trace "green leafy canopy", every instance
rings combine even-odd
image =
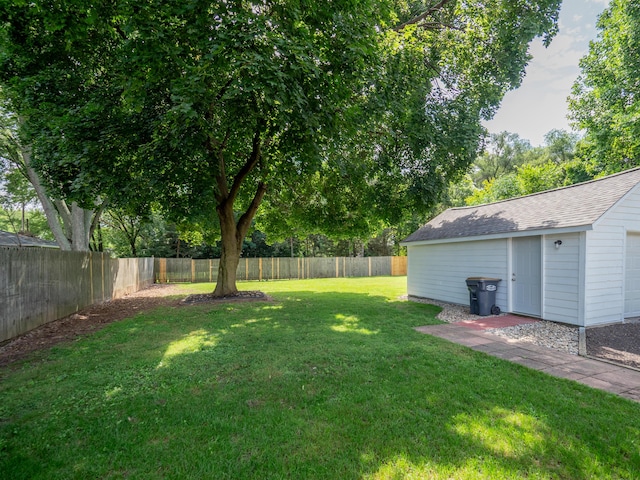
[[[65,2],[3,2],[3,81],[10,86],[16,108],[29,118],[33,139],[38,148],[41,169],[65,195],[105,194],[128,199],[139,197],[141,189],[162,195],[169,205],[193,212],[195,203],[213,207],[222,163],[229,181],[245,166],[256,134],[261,140],[261,163],[255,178],[278,184],[279,180],[345,172],[342,163],[369,162],[350,182],[367,181],[365,192],[403,183],[399,193],[423,204],[432,201],[447,178],[473,159],[482,130],[478,119],[490,117],[505,91],[518,85],[528,59],[528,41],[541,34],[548,40],[554,32],[559,1],[511,2],[488,0],[479,3],[446,2],[423,22],[393,30],[434,6],[427,3],[382,1],[354,2],[201,2],[120,1],[99,3],[78,0]],[[389,213],[384,204],[396,199],[387,195],[377,201],[377,213]]]
[[[604,174],[617,172],[640,164],[640,90],[640,5],[634,0],[612,0],[598,20],[599,37],[590,44],[589,54],[580,61],[581,73],[574,85],[569,104],[571,116],[577,126],[585,130],[586,134],[579,148],[582,156],[594,163],[593,169]]]
[[[0,0],[0,80],[16,111],[24,120],[23,138],[32,146],[39,170],[52,192],[90,205],[98,195],[115,203],[144,206],[155,200],[177,219],[198,216],[219,220],[224,252],[236,254],[262,201],[270,203],[264,213],[290,211],[290,220],[330,232],[374,230],[399,220],[407,209],[425,209],[437,201],[451,179],[456,178],[476,158],[484,132],[480,120],[492,117],[505,92],[519,85],[529,58],[530,40],[541,35],[547,43],[555,33],[560,0],[401,1],[387,0],[307,1],[303,0],[215,1],[116,0],[97,3],[89,0],[33,1]]]

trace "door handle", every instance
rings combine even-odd
[[[516,274],[514,273],[512,273],[512,277],[511,280],[515,282],[516,280]]]

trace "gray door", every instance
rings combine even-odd
[[[542,266],[541,239],[539,236],[531,237],[513,238],[513,256],[512,263],[513,267],[512,278],[513,311],[524,314],[534,316],[541,316],[542,300]]]
[[[625,262],[625,291],[624,314],[625,318],[640,316],[640,234],[630,232],[627,236]]]

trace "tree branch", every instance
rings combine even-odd
[[[260,137],[263,124],[261,120],[257,125],[252,144],[252,151],[249,157],[243,166],[234,178],[228,197],[229,201],[233,202],[237,196],[240,190],[242,184],[251,171],[253,170],[260,160],[261,156],[261,139]]]
[[[104,200],[98,207],[93,214],[93,217],[89,228],[90,236],[92,236],[99,223],[101,215],[107,207],[109,203],[109,200]]]
[[[62,220],[63,227],[68,238],[71,238],[71,211],[65,200],[55,199],[54,198],[53,203],[56,209]]]
[[[238,221],[237,226],[236,240],[241,243],[244,238],[261,203],[267,190],[267,186],[264,182],[260,182],[251,203],[245,212]]]
[[[217,101],[221,100],[223,96],[232,84],[234,79],[230,78],[220,90],[216,96],[216,101]]]
[[[405,28],[406,26],[419,23],[431,15],[439,11],[448,3],[453,0],[440,0],[439,2],[431,7],[425,12],[413,18],[394,28],[394,31],[399,31]]]
[[[113,28],[114,26],[114,29],[121,39],[126,41],[128,39],[125,33],[122,29],[120,25],[118,23],[114,23]]]
[[[71,244],[64,231],[62,226],[58,220],[57,215],[57,208],[47,194],[40,180],[39,176],[31,165],[31,152],[30,148],[21,147],[22,161],[28,177],[35,190],[42,205],[49,226],[61,250],[71,250]]]
[[[218,189],[217,193],[215,193],[216,200],[219,204],[229,197],[228,185],[226,177],[226,167],[224,157],[222,150],[218,150],[216,155],[218,162],[218,171],[216,177],[216,181]]]
[[[429,30],[435,30],[450,29],[454,30],[463,31],[464,29],[460,27],[450,24],[439,22],[426,22],[419,25],[422,28]]]
[[[217,159],[218,169],[216,176],[216,181],[218,189],[217,193],[215,193],[216,202],[221,203],[229,196],[228,185],[226,177],[226,165],[224,155],[224,150],[227,144],[231,133],[228,129],[222,142],[221,142],[212,136],[211,135],[205,145],[205,146],[209,153]]]

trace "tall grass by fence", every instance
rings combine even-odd
[[[65,252],[57,250],[37,248],[0,248],[0,341],[12,338],[45,323],[73,313],[86,306],[96,303],[100,303],[132,293],[153,283],[153,258],[137,258],[115,259],[105,254],[85,252]]]
[[[268,280],[318,278],[383,276],[407,275],[407,257],[388,257],[340,257],[326,258],[322,257],[300,258],[242,258],[238,266],[237,275],[237,280]],[[155,283],[206,282],[215,282],[217,278],[219,259],[202,260],[167,258],[157,258],[154,263]]]

